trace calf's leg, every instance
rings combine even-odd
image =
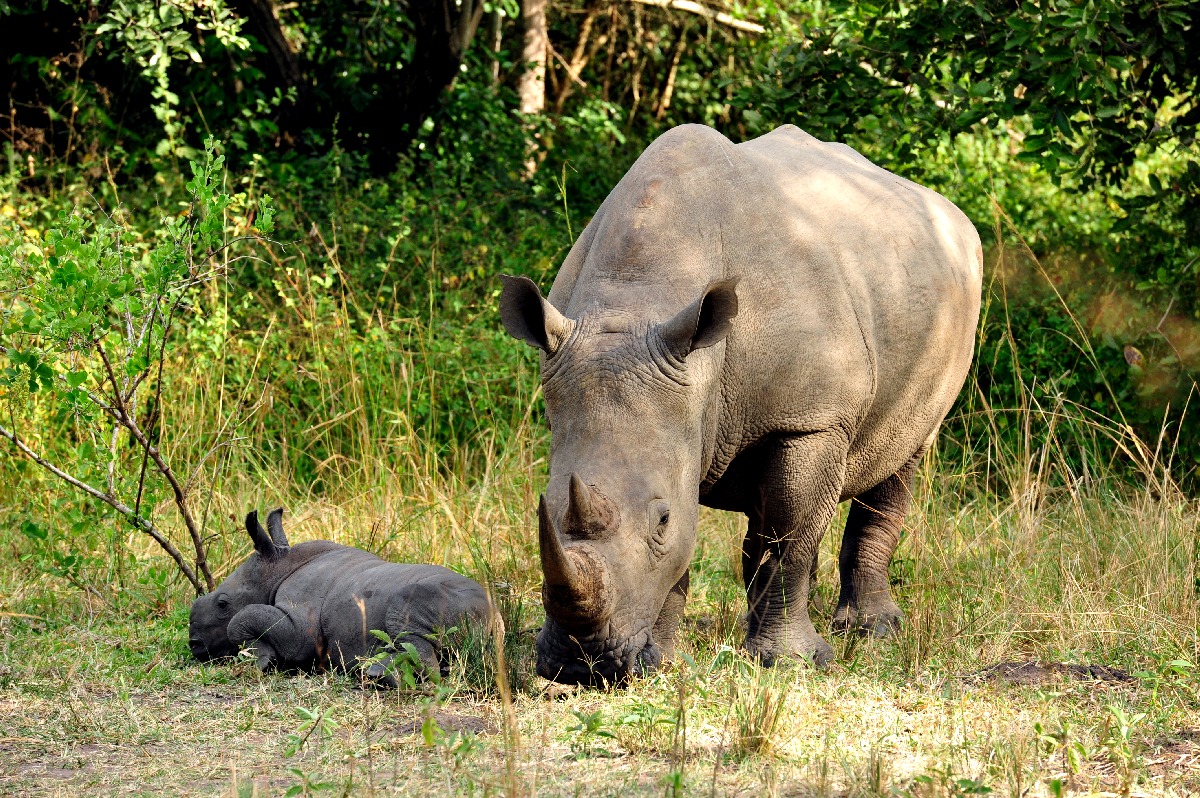
[[[316,661],[318,654],[315,640],[298,627],[292,617],[278,607],[271,605],[260,604],[246,606],[229,621],[228,634],[231,642],[239,648],[248,647],[254,652],[258,666],[263,671],[282,666],[303,667]]]
[[[474,621],[458,603],[458,596],[451,590],[439,584],[418,583],[400,588],[389,601],[385,619],[385,630],[398,650],[406,643],[412,645],[422,666],[434,674],[442,674],[442,653],[437,649],[438,633],[457,627],[461,633],[463,624]],[[392,685],[391,667],[395,654],[369,667],[366,676]]]

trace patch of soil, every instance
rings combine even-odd
[[[1200,727],[1191,729],[1184,729],[1172,735],[1157,739],[1145,754],[1143,760],[1144,767],[1151,775],[1162,777],[1165,783],[1179,781],[1191,789],[1200,787]]]
[[[442,710],[434,710],[431,715],[443,732],[448,733],[456,731],[462,733],[472,733],[478,735],[493,734],[499,731],[499,726],[496,722],[480,716],[463,714]],[[419,734],[425,719],[424,714],[400,723],[393,727],[392,732],[397,736],[405,736]]]
[[[1084,665],[1060,663],[1041,663],[1034,661],[1025,662],[1002,662],[968,675],[962,678],[975,681],[997,681],[1021,685],[1037,685],[1056,680],[1066,679],[1099,682],[1111,685],[1128,685],[1135,682],[1134,677],[1124,670],[1100,665]]]

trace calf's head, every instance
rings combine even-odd
[[[662,659],[661,641],[653,633],[668,595],[685,573],[695,546],[699,483],[707,456],[705,431],[712,431],[723,347],[716,347],[728,334],[737,311],[736,279],[711,282],[689,305],[660,323],[605,311],[598,306],[571,320],[546,301],[529,278],[505,276],[499,308],[508,333],[541,349],[543,393],[551,429],[550,481],[538,507],[540,553],[544,577],[542,596],[547,618],[537,642],[539,675],[562,683],[613,684],[654,670]]]
[[[202,661],[232,656],[238,653],[228,637],[228,623],[241,609],[253,604],[270,604],[279,581],[274,564],[287,553],[289,545],[282,526],[283,509],[279,508],[269,513],[267,525],[270,532],[264,530],[258,519],[257,511],[250,512],[246,518],[246,528],[254,544],[255,553],[229,576],[212,592],[196,599],[191,606],[189,630],[189,646],[193,656]]]

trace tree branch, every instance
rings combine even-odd
[[[765,32],[765,28],[761,24],[735,18],[725,12],[717,11],[692,0],[630,0],[635,3],[687,12],[712,20],[718,23],[732,28],[750,33],[761,34]]]
[[[164,460],[159,450],[150,441],[124,403],[120,403],[120,388],[113,369],[102,344],[97,342],[96,349],[101,358],[119,403],[115,409],[119,421],[128,431],[155,464],[156,468],[171,487],[176,505],[192,540],[196,553],[196,569],[203,577],[208,590],[215,588],[215,582],[208,567],[205,549],[200,532],[188,507],[186,493],[172,469]]]
[[[107,504],[121,514],[136,528],[152,537],[173,559],[200,596],[206,592],[204,586],[197,577],[196,573],[186,561],[176,546],[167,538],[148,520],[137,515],[133,510],[113,496],[109,495],[63,471],[36,453],[13,432],[0,425],[0,436],[9,440],[28,458],[59,478],[90,496]]]

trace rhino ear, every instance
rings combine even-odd
[[[245,521],[246,527],[257,553],[264,559],[272,559],[278,554],[273,540],[258,520],[258,515],[256,509],[248,514]]]
[[[272,542],[277,549],[287,549],[289,545],[282,523],[282,518],[284,511],[284,507],[279,507],[271,512],[268,517],[267,526]]]
[[[674,317],[658,326],[658,334],[665,345],[678,359],[683,359],[694,350],[711,346],[723,340],[729,333],[732,321],[738,313],[738,300],[736,290],[738,278],[730,278],[710,282],[701,297]]]
[[[573,329],[576,322],[564,316],[543,297],[536,284],[529,277],[501,275],[503,286],[499,304],[501,318],[505,328],[511,336],[541,349],[549,355],[553,355],[567,338]]]

